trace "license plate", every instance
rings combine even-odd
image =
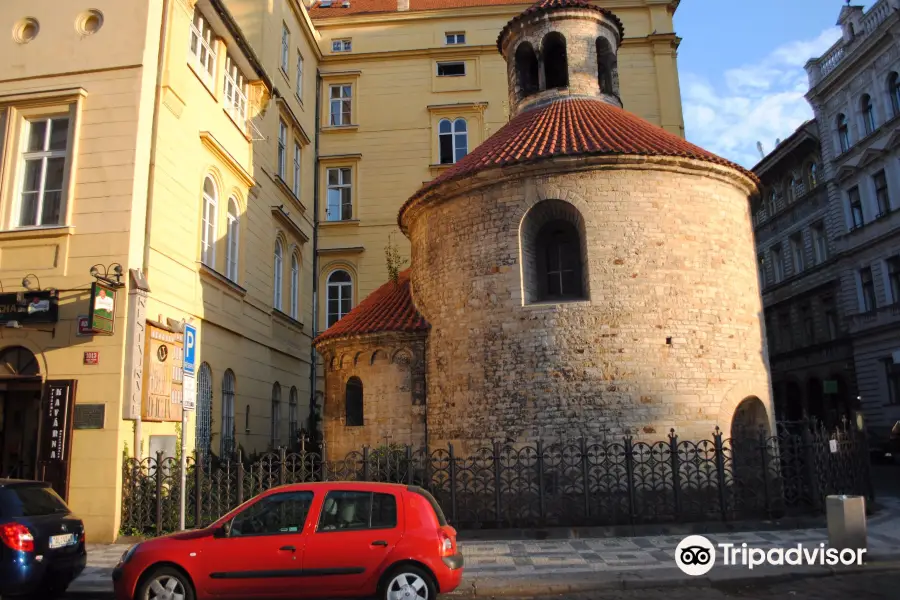
[[[49,540],[49,549],[55,549],[62,548],[67,546],[72,545],[76,542],[75,534],[64,534],[62,535],[51,536]]]

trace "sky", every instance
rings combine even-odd
[[[808,80],[804,67],[809,58],[821,56],[841,35],[836,23],[844,1],[838,0],[683,0],[675,15],[675,31],[683,40],[679,48],[678,61],[686,134],[689,141],[749,168],[761,160],[756,141],[762,142],[764,151],[769,152],[775,147],[777,139],[785,139],[802,123],[814,115],[804,95],[808,90]],[[870,7],[875,0],[854,3]]]

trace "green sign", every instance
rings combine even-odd
[[[833,380],[824,380],[823,383],[823,392],[826,394],[838,394],[838,385],[837,381]]]
[[[88,317],[88,326],[91,331],[96,334],[107,335],[113,335],[116,305],[116,290],[112,287],[99,282],[92,283],[90,302],[90,309]]]

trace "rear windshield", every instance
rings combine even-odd
[[[448,524],[441,508],[432,494],[425,489],[413,486],[409,488],[409,490],[422,496],[427,499],[434,511],[440,526],[447,526]]]
[[[15,486],[0,488],[0,517],[7,518],[40,516],[58,513],[68,513],[68,507],[52,488],[39,486],[25,486]]]

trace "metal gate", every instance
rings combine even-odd
[[[200,365],[198,380],[198,394],[196,410],[196,449],[205,456],[209,456],[211,441],[212,399],[212,381],[211,370],[208,364],[204,362]]]

